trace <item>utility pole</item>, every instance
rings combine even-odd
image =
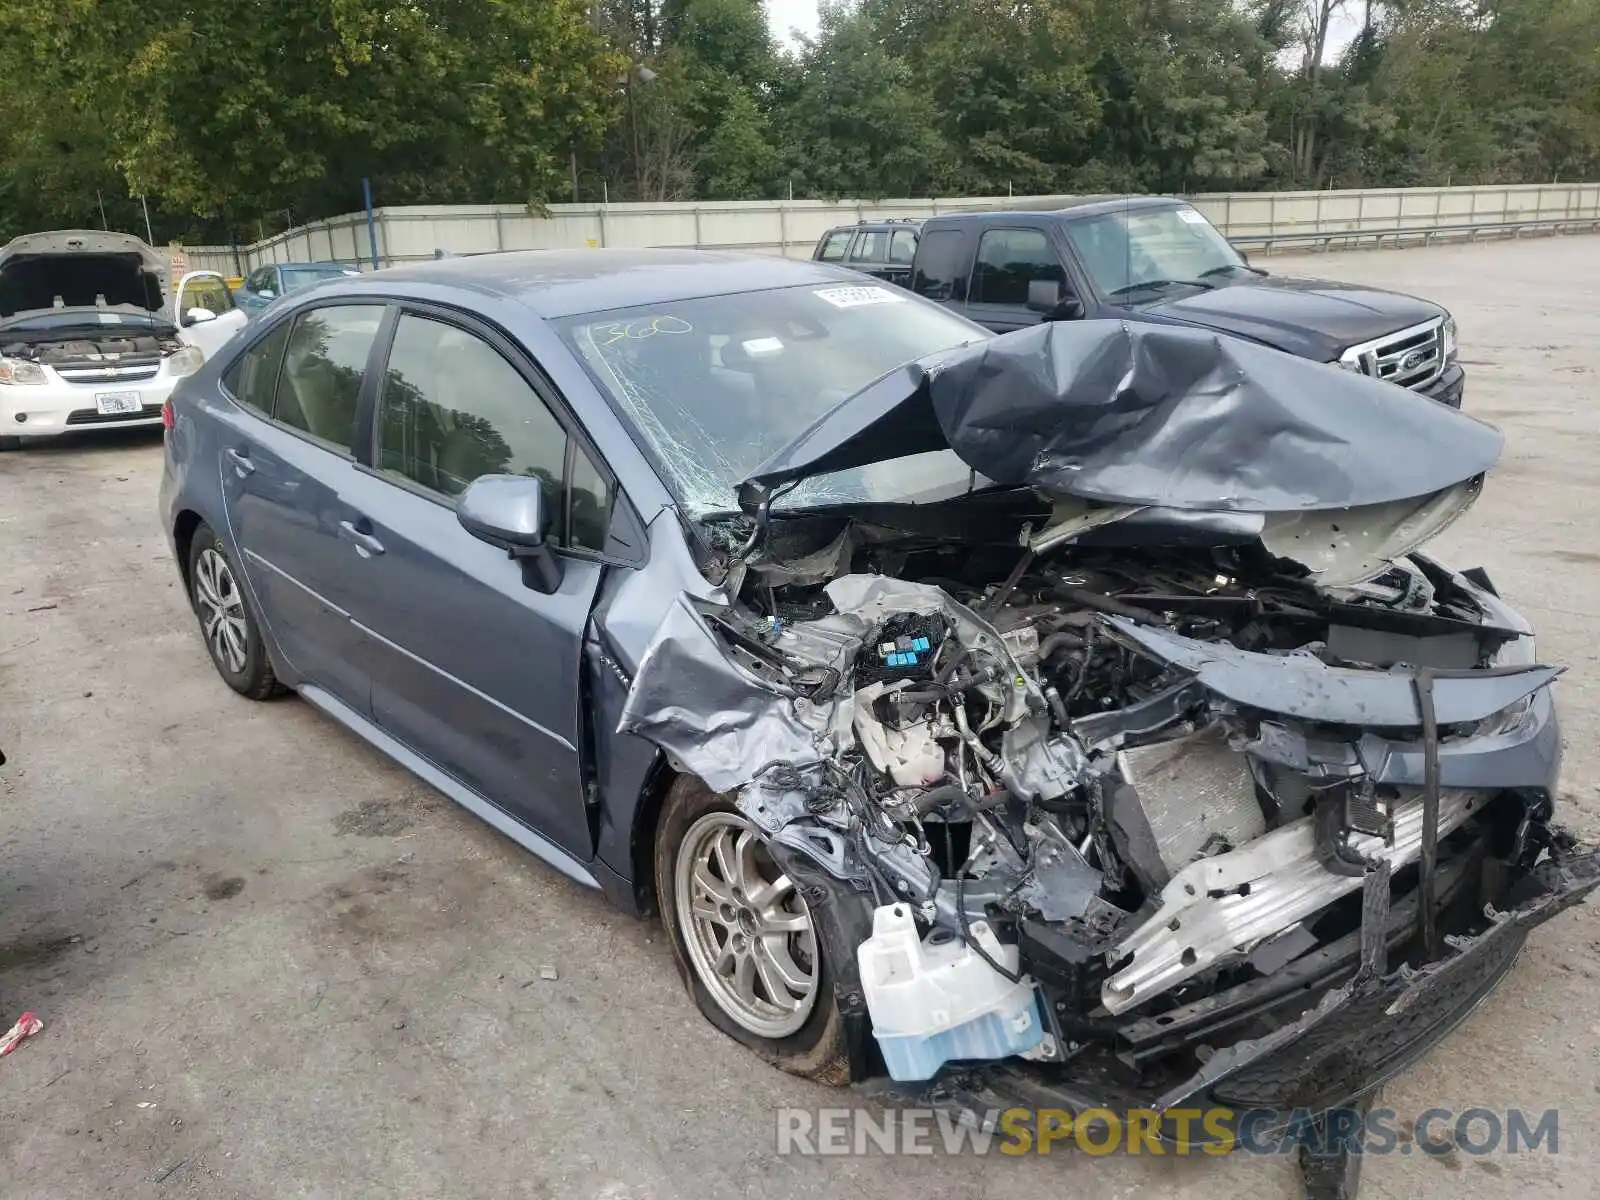
[[[141,204],[143,211],[146,226],[147,236],[147,244],[154,245],[155,243],[153,235],[146,197],[141,193]]]
[[[97,188],[97,200],[102,220],[102,226],[104,230],[109,231],[109,227],[104,206],[103,197],[101,191]]]

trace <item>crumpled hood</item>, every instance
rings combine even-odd
[[[1053,322],[967,345],[894,371],[829,412],[739,487],[741,506],[753,511],[772,490],[790,481],[921,452],[951,448],[981,475],[998,484],[1029,486],[1049,494],[1100,503],[1194,511],[1274,514],[1311,512],[1384,504],[1434,495],[1480,476],[1497,460],[1504,438],[1494,427],[1393,384],[1209,331],[1108,321]]]
[[[1385,290],[1319,280],[1250,276],[1217,288],[1140,307],[1142,313],[1158,315],[1269,344],[1288,353],[1320,362],[1334,361],[1349,347],[1447,315],[1442,308],[1425,300]]]

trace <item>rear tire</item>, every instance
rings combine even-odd
[[[13,435],[0,436],[0,452],[14,451],[22,449],[22,441],[21,437]]]
[[[191,542],[188,569],[191,601],[212,663],[229,687],[251,700],[266,700],[282,690],[266,652],[259,622],[241,585],[242,574],[221,542],[207,524],[197,526]]]
[[[785,1072],[833,1086],[849,1084],[851,1071],[843,1018],[836,998],[835,971],[813,922],[828,915],[811,911],[799,887],[789,880],[765,850],[761,836],[726,797],[712,792],[702,781],[684,775],[673,784],[663,804],[656,842],[654,875],[661,914],[681,976],[703,1015],[716,1027]]]

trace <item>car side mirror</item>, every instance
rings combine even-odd
[[[524,584],[547,595],[556,591],[562,579],[561,561],[544,539],[550,513],[542,481],[536,477],[509,475],[484,475],[474,480],[458,497],[456,507],[459,524],[472,536],[503,549],[522,564]]]
[[[1076,296],[1062,297],[1062,284],[1054,280],[1031,280],[1028,285],[1027,306],[1030,310],[1041,313],[1046,320],[1071,320],[1081,318],[1085,312],[1082,303]]]
[[[205,307],[197,306],[188,308],[184,315],[184,325],[194,325],[216,320],[217,314]]]

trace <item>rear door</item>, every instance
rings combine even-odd
[[[1043,314],[1028,308],[1029,284],[1037,280],[1054,281],[1062,292],[1068,287],[1068,278],[1059,255],[1046,232],[1037,228],[1015,227],[991,227],[983,230],[979,238],[969,286],[966,315],[995,332],[1006,332],[1038,324]]]
[[[614,487],[534,364],[504,336],[450,311],[419,309],[400,314],[377,392],[372,468],[363,470],[347,494],[372,542],[351,607],[370,644],[373,718],[386,731],[477,793],[585,861],[594,854],[580,771],[580,660],[582,640],[602,573]],[[517,561],[465,532],[456,518],[455,498],[476,477],[494,472],[539,477],[557,513],[549,535],[561,548],[563,579],[553,595],[529,589]]]
[[[174,292],[174,323],[178,326],[180,340],[201,349],[209,360],[248,321],[246,314],[237,308],[225,278],[217,272],[197,271],[183,275]]]
[[[220,467],[227,519],[263,619],[294,672],[362,713],[368,712],[369,690],[360,637],[351,621],[350,608],[365,550],[359,512],[350,504],[350,493],[359,481],[353,455],[360,399],[369,379],[368,364],[387,308],[367,302],[320,305],[278,322],[229,369],[222,383],[240,407],[232,414],[220,409],[225,426]]]

